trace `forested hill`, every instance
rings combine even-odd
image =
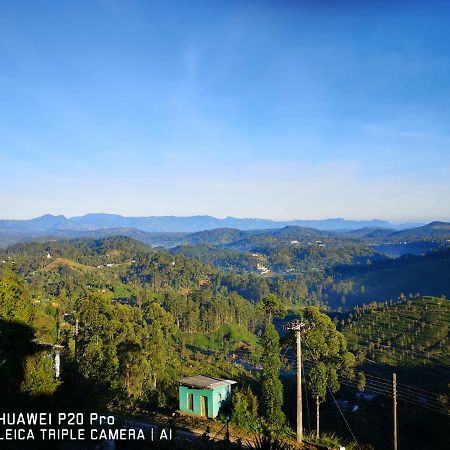
[[[434,239],[438,238],[445,239],[450,239],[450,223],[446,222],[442,222],[436,221],[421,227],[420,227],[394,232],[388,236],[392,239],[407,240]]]
[[[13,265],[19,274],[32,282],[38,277],[55,272],[66,274],[71,270],[71,276],[78,274],[83,278],[111,284],[115,282],[123,284],[130,282],[150,283],[154,286],[164,287],[166,286],[191,288],[198,287],[203,278],[209,279],[219,274],[216,269],[185,257],[171,255],[165,251],[156,250],[138,241],[125,237],[112,237],[101,239],[76,239],[65,241],[30,242],[17,244],[4,250],[0,255],[5,262]]]
[[[333,273],[336,280],[341,280],[346,286],[344,294],[347,307],[369,302],[374,300],[381,301],[398,298],[401,294],[408,295],[415,295],[419,294],[450,297],[450,249],[446,248],[423,255],[416,256],[408,255],[395,259],[387,259],[368,265],[335,267]]]
[[[113,300],[129,303],[141,302],[143,298],[149,295],[156,295],[180,299],[186,303],[195,302],[196,308],[208,309],[208,303],[221,301],[226,298],[238,311],[241,305],[245,313],[239,312],[240,321],[244,321],[244,316],[250,320],[254,320],[254,313],[249,313],[251,305],[259,301],[270,292],[277,294],[285,304],[302,303],[309,295],[304,281],[293,280],[286,282],[275,279],[266,279],[256,274],[225,272],[184,255],[173,255],[164,250],[151,248],[144,244],[125,237],[113,237],[102,239],[77,239],[66,241],[32,242],[17,244],[0,252],[0,266],[10,266],[31,285],[36,296],[54,298],[83,296],[90,292],[102,292]],[[210,326],[218,326],[215,318]],[[182,315],[182,311],[176,313]]]
[[[141,307],[155,303],[161,308],[172,316],[178,332],[212,332],[224,324],[235,324],[254,331],[260,319],[252,303],[268,292],[268,285],[259,286],[258,281],[247,278],[227,279],[219,270],[182,256],[175,256],[163,251],[157,251],[131,239],[114,237],[98,240],[81,240],[18,244],[0,253],[0,272],[12,268],[27,282],[32,302],[46,306],[56,305],[69,314],[78,299],[97,294],[113,303]],[[46,326],[39,326],[44,338]]]
[[[59,292],[61,288],[86,292],[86,284],[104,289],[117,299],[138,299],[141,287],[151,285],[155,289],[194,290],[208,291],[215,295],[221,292],[233,292],[249,302],[257,302],[270,292],[274,293],[289,307],[309,304],[327,304],[332,308],[350,309],[355,305],[398,298],[399,294],[450,295],[450,250],[444,249],[418,256],[408,256],[392,259],[379,255],[369,246],[357,241],[323,237],[304,241],[291,240],[290,229],[279,230],[275,240],[261,234],[249,251],[235,249],[228,245],[224,247],[199,245],[177,247],[169,251],[152,248],[138,241],[124,237],[111,237],[99,239],[79,239],[21,243],[0,251],[0,261],[15,262],[18,273],[45,291]]]
[[[182,224],[177,228],[162,232],[163,228],[145,226],[145,217],[140,220],[112,220],[108,215],[104,220],[90,221],[85,225],[81,218],[72,223],[72,219],[67,219],[62,216],[46,216],[28,221],[10,221],[0,220],[0,248],[19,242],[33,240],[84,238],[103,238],[113,236],[125,236],[138,240],[152,246],[161,246],[168,248],[183,245],[213,245],[247,251],[259,245],[276,247],[293,241],[306,242],[314,240],[329,239],[352,240],[371,245],[401,245],[394,253],[399,253],[404,254],[416,247],[415,243],[426,243],[431,249],[437,243],[450,242],[450,224],[445,222],[433,222],[427,225],[414,228],[410,227],[397,231],[394,227],[388,228],[380,223],[364,226],[364,222],[330,221],[335,224],[342,223],[342,228],[326,225],[327,221],[313,221],[307,222],[295,221],[291,223],[273,222],[252,222],[254,226],[252,229],[237,222],[230,221],[218,222],[214,226],[201,220],[192,222],[196,225],[191,229],[186,229]],[[413,243],[412,248],[403,245]],[[203,229],[196,229],[202,223]]]

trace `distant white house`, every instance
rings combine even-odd
[[[52,257],[50,253],[47,253],[47,257],[46,255],[47,259],[51,259]]]
[[[257,264],[257,269],[261,274],[265,274],[269,272],[269,269],[266,267],[258,263]]]

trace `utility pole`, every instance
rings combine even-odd
[[[301,333],[299,328],[294,332],[296,333],[297,363],[297,441],[301,444],[303,437],[302,414],[302,384],[301,386],[302,378],[302,370],[301,347]]]
[[[53,365],[54,371],[54,375],[55,379],[59,379],[60,378],[61,370],[61,351],[64,350],[64,347],[60,345],[53,345],[54,353],[54,361]]]
[[[397,418],[397,386],[396,373],[393,373],[393,427],[393,448],[394,450],[398,450],[398,439]]]
[[[296,428],[297,442],[302,444],[303,438],[302,413],[302,376],[301,335],[301,330],[305,327],[305,323],[300,320],[295,320],[283,326],[284,331],[295,331],[296,337],[296,353],[297,375],[297,419]]]

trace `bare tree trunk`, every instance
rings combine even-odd
[[[320,434],[319,430],[320,420],[320,397],[318,396],[316,396],[316,438],[319,439],[319,434]]]

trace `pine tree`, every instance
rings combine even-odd
[[[273,324],[269,323],[266,328],[265,332],[262,339],[263,352],[261,361],[262,363],[261,386],[262,394],[261,398],[262,412],[266,422],[269,426],[276,429],[281,427],[285,421],[285,417],[282,411],[283,397],[283,388],[279,376],[281,365],[279,336]]]

